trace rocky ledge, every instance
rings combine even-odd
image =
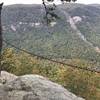
[[[85,100],[81,98],[76,96],[67,90],[62,87],[62,86],[52,82],[45,78],[41,76],[37,75],[32,75],[16,76],[14,75],[6,72],[4,71],[1,72],[0,83],[0,100]]]

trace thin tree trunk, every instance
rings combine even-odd
[[[0,76],[1,74],[2,67],[1,66],[1,62],[2,56],[1,58],[2,46],[2,31],[1,18],[1,14],[3,3],[1,3],[0,6]]]

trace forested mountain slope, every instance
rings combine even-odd
[[[4,39],[12,43],[16,46],[27,50],[33,53],[53,58],[74,59],[82,59],[94,61],[99,62],[100,60],[100,5],[91,5],[73,4],[69,4],[65,5],[60,5],[56,8],[55,12],[59,18],[51,22],[49,26],[46,25],[46,21],[44,17],[45,15],[45,11],[43,5],[15,5],[5,6],[3,9],[2,15],[3,35]]]

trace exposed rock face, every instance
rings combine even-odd
[[[3,71],[1,71],[1,75],[0,80],[3,82],[9,82],[14,80],[19,77],[17,77],[17,76],[7,72]]]
[[[35,75],[23,75],[25,76],[21,76],[14,79],[16,80],[8,81],[6,79],[6,84],[2,85],[4,84],[0,84],[0,100],[85,100],[83,99],[78,97],[68,91],[62,87],[62,86],[52,82],[41,76]]]

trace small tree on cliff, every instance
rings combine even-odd
[[[56,19],[60,17],[58,16],[56,16],[58,15],[54,13],[55,7],[56,9],[56,4],[52,2],[56,1],[54,0],[42,0],[43,6],[44,4],[45,12],[46,12],[45,17],[48,25],[52,20],[53,18]],[[59,2],[60,1],[63,3],[72,2],[74,2],[78,0],[55,0]],[[51,6],[48,6],[48,3],[51,3],[53,3],[49,5]]]

